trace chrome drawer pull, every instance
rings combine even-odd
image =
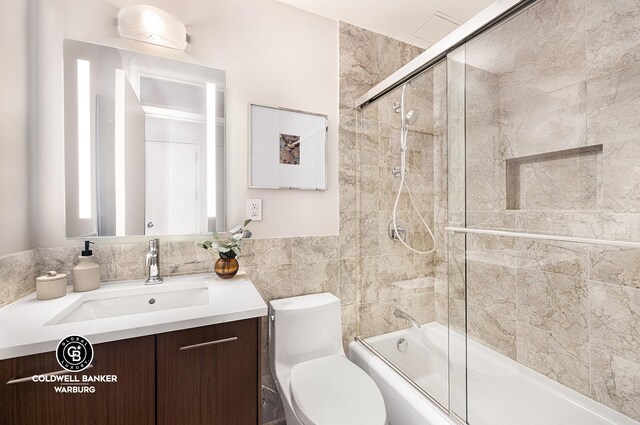
[[[31,376],[22,378],[17,378],[10,380],[6,382],[6,385],[18,384],[21,383],[30,382],[33,380],[33,376],[49,376],[62,375],[72,373],[72,372],[65,370],[62,370],[58,371],[41,374],[35,374]],[[93,368],[93,365],[89,365],[85,370]]]
[[[228,338],[217,340],[191,345],[183,346],[179,348],[180,351],[203,347],[208,346],[215,345],[223,343],[230,342],[238,340],[238,337],[232,337]]]

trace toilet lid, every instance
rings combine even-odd
[[[372,379],[362,370],[342,355],[324,357],[298,364],[291,369],[291,386],[293,406],[296,412],[305,425],[386,425],[386,411],[383,398],[378,388]]]

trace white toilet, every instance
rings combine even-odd
[[[287,425],[387,425],[386,412],[383,397],[373,380],[363,371],[347,359],[343,350],[340,300],[329,293],[323,293],[270,301],[269,330],[269,356],[270,366],[284,405]]]

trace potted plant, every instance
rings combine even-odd
[[[208,240],[196,243],[196,245],[208,251],[217,251],[219,257],[215,263],[214,268],[215,273],[221,278],[226,279],[233,277],[238,272],[239,266],[238,262],[236,258],[241,252],[242,247],[244,240],[252,236],[252,232],[246,228],[252,219],[247,219],[242,224],[234,227],[228,231],[229,237],[223,238],[217,232],[213,232],[213,240]]]

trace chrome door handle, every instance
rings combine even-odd
[[[29,382],[33,380],[33,376],[49,376],[62,375],[71,373],[70,371],[66,370],[60,370],[58,371],[45,373],[43,374],[35,374],[28,377],[20,378],[15,378],[10,380],[6,382],[6,385],[10,385],[22,383]],[[93,365],[89,365],[85,370],[93,368]]]
[[[231,337],[229,338],[228,338],[217,340],[202,343],[184,346],[182,346],[178,349],[181,351],[193,349],[208,346],[231,342],[238,340],[238,337]]]

